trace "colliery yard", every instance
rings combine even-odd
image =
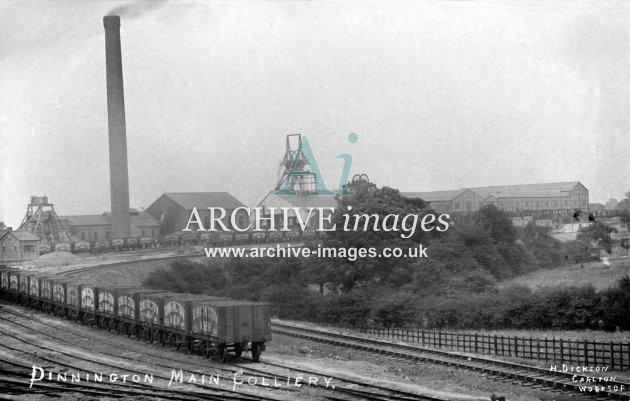
[[[491,394],[519,394],[519,399],[565,400],[577,397],[604,399],[630,399],[629,384],[613,378],[616,372],[606,372],[606,382],[586,382],[586,377],[579,374],[555,372],[522,364],[461,352],[453,352],[399,342],[388,341],[360,333],[346,333],[274,321],[271,327],[274,339],[268,345],[268,354],[254,364],[250,348],[239,356],[215,354],[211,360],[200,346],[166,347],[148,336],[112,325],[83,325],[71,319],[4,301],[0,305],[0,334],[5,340],[0,344],[2,380],[6,395],[21,397],[67,395],[124,398],[148,397],[160,399],[228,399],[273,400],[291,399],[374,400],[409,400],[490,399]],[[66,271],[63,280],[91,273],[101,268],[134,267],[133,261]],[[365,363],[386,368],[378,373],[358,372],[353,376],[351,365]],[[456,375],[461,377],[446,386],[442,381]],[[603,391],[586,390],[595,386],[604,387]]]

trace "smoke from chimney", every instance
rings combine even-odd
[[[113,15],[108,15],[103,18],[105,33],[106,61],[107,95],[109,140],[110,176],[111,214],[112,238],[122,238],[129,237],[131,233],[129,202],[129,193],[125,113],[121,52],[120,31],[120,17]]]

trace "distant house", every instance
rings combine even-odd
[[[10,227],[0,233],[0,262],[11,262],[38,259],[39,255],[39,238],[26,231],[13,231]]]
[[[216,208],[223,208],[226,212],[225,217],[221,220],[228,229],[232,230],[231,217],[232,211],[245,205],[227,192],[189,192],[185,193],[164,193],[146,209],[146,212],[159,222],[161,234],[167,234],[181,232],[187,225],[194,207],[197,209],[200,218],[205,229],[210,228],[210,212],[209,207]],[[249,223],[249,216],[245,210],[240,210],[235,217],[236,224],[240,227],[246,227]],[[190,229],[197,231],[199,227],[195,224],[191,224]],[[215,228],[221,231],[221,226],[217,223]],[[218,211],[214,218],[219,217]]]
[[[589,210],[593,212],[602,212],[606,210],[605,206],[603,204],[599,203],[589,203]]]

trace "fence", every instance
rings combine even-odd
[[[363,333],[409,342],[415,342],[427,347],[455,350],[460,351],[549,361],[555,364],[578,364],[582,366],[608,366],[610,370],[630,370],[630,343],[585,341],[525,337],[448,332],[429,330],[388,329],[380,328],[364,328],[359,330]]]

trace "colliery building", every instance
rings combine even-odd
[[[438,212],[456,214],[476,211],[486,205],[495,205],[512,217],[525,216],[532,216],[540,218],[553,218],[557,216],[573,216],[576,210],[585,212],[589,210],[589,190],[578,181],[568,182],[499,186],[466,188],[448,191],[418,192],[401,193],[405,197],[418,198],[430,202],[430,206]]]
[[[111,213],[107,212],[99,215],[91,215],[59,216],[60,220],[69,233],[71,241],[107,241],[113,239],[112,222]],[[149,214],[145,212],[140,212],[135,209],[130,209],[131,237],[144,237],[157,239],[160,234],[160,225],[158,221]]]
[[[196,208],[205,229],[210,227],[211,220],[209,207],[216,208],[223,208],[226,212],[226,216],[221,220],[228,229],[233,229],[230,219],[232,212],[239,207],[245,207],[245,205],[227,192],[189,192],[185,193],[165,193],[161,196],[147,208],[146,212],[159,222],[160,234],[169,234],[181,232],[187,225],[190,219],[193,208]],[[243,227],[247,226],[249,219],[249,215],[243,210],[237,211],[236,222],[239,227]],[[195,232],[199,228],[196,224],[192,224],[190,228]],[[221,226],[217,223],[215,228],[220,230]],[[215,217],[219,217],[218,213]]]
[[[10,227],[5,230],[0,230],[0,262],[11,262],[36,259],[39,257],[39,238],[27,231],[13,231]]]
[[[279,230],[284,224],[281,208],[289,208],[287,222],[287,227],[291,229],[299,229],[298,212],[303,223],[306,223],[306,228],[313,229],[318,226],[319,216],[319,211],[316,209],[309,212],[309,208],[337,208],[336,192],[335,195],[314,195],[299,193],[295,195],[277,195],[274,191],[270,191],[257,206],[262,207],[264,218],[270,219],[273,210],[274,212],[274,227]],[[268,220],[261,224],[262,228],[269,228]],[[271,210],[268,208],[276,208]]]

